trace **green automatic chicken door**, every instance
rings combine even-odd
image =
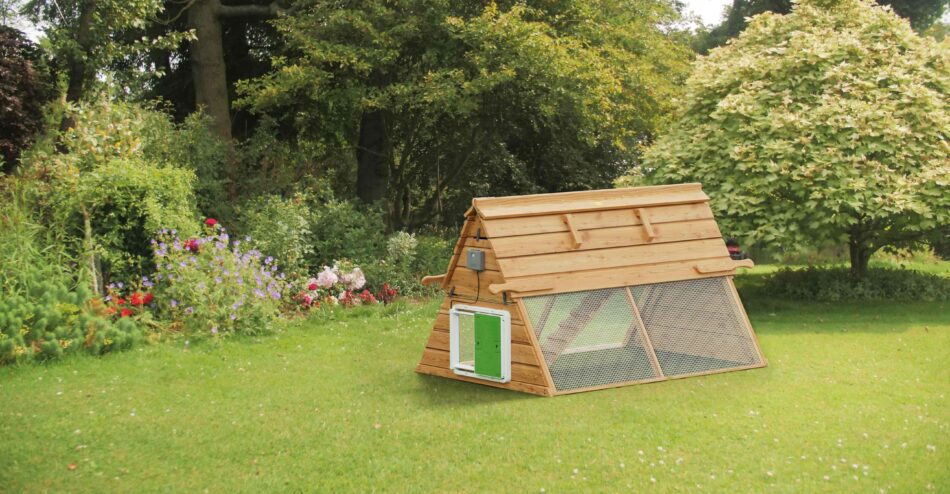
[[[450,356],[451,368],[456,374],[499,382],[506,382],[510,381],[511,357],[510,313],[506,311],[463,305],[456,305],[450,311]]]

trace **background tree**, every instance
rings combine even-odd
[[[15,29],[0,25],[0,160],[3,172],[11,173],[17,165],[21,151],[31,143],[35,134],[41,130],[44,123],[43,112],[43,105],[49,101],[54,93],[50,78],[40,50],[21,33]]]
[[[723,22],[705,33],[701,33],[694,42],[694,48],[701,53],[705,54],[711,49],[722,45],[739,34],[746,26],[748,18],[766,12],[786,14],[791,11],[793,4],[792,0],[734,0],[727,10]],[[945,11],[950,0],[878,0],[877,3],[890,6],[899,16],[909,19],[913,28],[919,32],[924,31],[941,17]],[[824,4],[832,4],[837,0],[827,0]]]
[[[644,172],[650,182],[703,182],[726,229],[737,235],[766,243],[811,243],[847,240],[854,275],[864,275],[870,255],[881,248],[916,242],[950,220],[950,55],[947,46],[917,35],[895,15],[865,0],[847,0],[828,10],[803,1],[789,15],[761,14],[734,42],[699,60],[686,86],[687,95],[678,109],[679,120],[646,152]]]
[[[354,161],[356,194],[367,203],[384,202],[393,228],[414,227],[460,213],[473,195],[578,189],[603,186],[637,158],[637,144],[654,130],[684,73],[687,51],[674,30],[663,27],[677,15],[670,3],[662,1],[643,2],[635,9],[618,0],[486,4],[463,1],[404,0],[394,1],[303,1],[295,14],[275,21],[287,45],[283,54],[274,57],[275,74],[243,84],[244,104],[298,130],[299,139],[319,143],[329,154],[340,149]]]
[[[187,37],[186,33],[176,32],[153,38],[142,36],[123,36],[123,33],[135,32],[142,33],[150,20],[162,10],[162,0],[30,0],[24,7],[34,22],[45,25],[44,34],[47,38],[52,61],[66,74],[65,102],[78,103],[88,95],[90,87],[110,65],[120,60],[151,50],[166,49],[175,46]],[[140,75],[151,76],[154,68],[148,66],[132,66],[126,76]],[[72,121],[65,117],[60,128],[64,130],[70,127]]]

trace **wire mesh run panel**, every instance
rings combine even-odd
[[[523,298],[524,304],[557,390],[564,391],[628,382],[655,380],[683,375],[745,367],[762,363],[742,308],[738,303],[729,278],[720,277]]]

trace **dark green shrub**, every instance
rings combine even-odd
[[[373,262],[383,257],[385,249],[385,226],[382,215],[379,211],[365,206],[360,206],[348,201],[332,199],[324,203],[314,205],[311,217],[311,240],[314,252],[308,262],[310,266],[332,265],[333,261],[341,259],[352,259],[361,265]]]
[[[916,271],[882,268],[871,268],[863,278],[855,278],[847,268],[811,267],[802,269],[783,269],[765,279],[764,292],[772,296],[800,300],[824,301],[859,300],[901,300],[946,301],[950,300],[950,278]]]

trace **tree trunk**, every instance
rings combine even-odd
[[[76,41],[78,48],[71,51],[67,57],[67,88],[64,100],[69,103],[74,103],[81,100],[85,92],[85,84],[89,74],[87,74],[86,54],[91,50],[91,26],[97,6],[97,0],[88,0],[84,5],[79,17],[76,33]],[[73,127],[75,123],[71,116],[65,115],[60,123],[60,130],[65,131]]]
[[[391,142],[389,138],[385,113],[381,110],[365,111],[361,118],[358,144],[356,152],[357,166],[357,196],[366,203],[373,203],[388,198],[390,171],[392,156]]]
[[[228,84],[226,74],[221,24],[218,15],[219,0],[197,0],[188,10],[188,24],[195,30],[196,40],[191,43],[191,59],[196,106],[206,112],[213,120],[212,126],[215,133],[224,140],[231,140],[230,110],[228,96]]]
[[[867,272],[869,260],[874,251],[866,240],[861,240],[856,238],[859,234],[852,233],[849,240],[850,267],[852,276],[856,278],[863,278]]]

